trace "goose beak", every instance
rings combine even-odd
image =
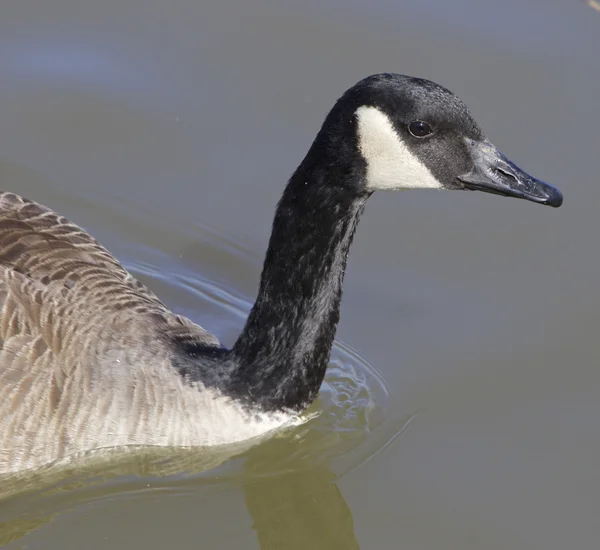
[[[523,199],[557,208],[561,206],[563,199],[561,192],[554,187],[529,175],[513,163],[500,151],[488,141],[478,141],[467,139],[467,146],[473,160],[473,169],[457,178],[466,189],[477,190],[495,194]]]

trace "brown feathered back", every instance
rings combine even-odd
[[[129,431],[134,435],[149,407],[165,405],[156,395],[158,385],[170,377],[177,378],[170,368],[169,350],[164,337],[212,346],[219,345],[216,338],[188,319],[174,314],[147,288],[126,271],[114,257],[85,231],[49,209],[12,193],[0,193],[0,472],[32,466],[78,451],[94,447],[94,439],[110,441],[112,427],[105,427],[106,434],[99,434],[98,411],[108,412],[120,406],[119,415],[131,416]],[[126,441],[113,440],[114,445],[144,442],[144,437],[134,437]],[[90,400],[100,402],[93,408],[88,405]],[[115,434],[127,431],[114,429]]]

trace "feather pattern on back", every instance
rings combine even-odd
[[[211,445],[239,440],[268,430],[273,419],[248,425],[246,412],[214,391],[186,383],[172,367],[172,350],[166,342],[183,342],[199,346],[220,346],[217,339],[187,318],[172,313],[151,291],[129,274],[113,256],[85,231],[49,209],[12,193],[1,193],[0,198],[0,472],[14,471],[35,466],[79,452],[96,448],[126,445]]]

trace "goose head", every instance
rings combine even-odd
[[[353,159],[353,173],[362,177],[346,178],[363,191],[394,190],[421,188],[456,190],[474,190],[527,200],[559,208],[563,199],[558,189],[531,176],[511,161],[489,141],[462,101],[450,91],[428,80],[395,74],[380,74],[368,77],[349,89],[338,101],[328,116],[321,131],[321,137],[331,144],[336,141],[338,159]],[[355,144],[353,151],[346,147],[347,142]]]

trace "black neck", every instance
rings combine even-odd
[[[356,192],[352,185],[338,185],[331,179],[340,177],[340,166],[314,168],[314,154],[310,153],[290,181],[277,208],[257,299],[243,331],[231,351],[230,358],[235,363],[231,391],[237,395],[248,395],[253,404],[268,409],[304,409],[316,396],[325,374],[338,322],[343,280],[349,248],[361,213],[368,195]]]
[[[324,378],[338,323],[342,286],[348,253],[359,218],[369,194],[364,187],[365,165],[356,151],[354,117],[345,109],[336,107],[330,113],[307,155],[290,180],[277,207],[269,245],[264,264],[258,296],[240,336],[230,351],[219,348],[210,349],[193,343],[178,343],[174,364],[183,377],[213,387],[252,408],[267,410],[302,410],[314,400]]]

